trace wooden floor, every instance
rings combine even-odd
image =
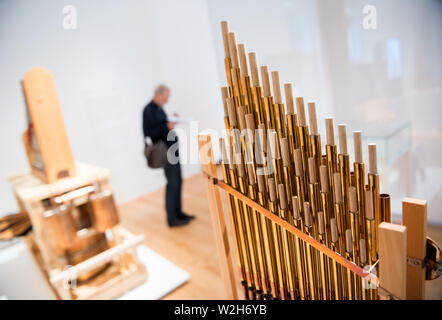
[[[191,280],[164,298],[166,299],[226,299],[225,293],[218,265],[218,261],[206,193],[203,175],[198,174],[185,180],[183,187],[183,210],[188,213],[196,215],[196,219],[187,226],[176,228],[168,228],[166,222],[166,215],[164,207],[165,192],[163,188],[120,206],[122,224],[130,230],[136,233],[144,234],[146,245],[178,266],[190,273]],[[442,299],[442,277],[434,281],[427,282],[427,298],[434,299]],[[442,228],[429,226],[427,234],[438,243],[442,245]]]
[[[196,216],[195,220],[185,227],[169,228],[166,223],[165,200],[165,192],[164,188],[120,206],[120,212],[122,224],[135,233],[145,234],[146,245],[181,268],[190,273],[190,281],[167,296],[166,299],[225,299],[225,294],[220,272],[218,266],[218,258],[216,254],[216,247],[213,234],[204,181],[201,175],[197,175],[185,180],[183,186],[183,211]]]

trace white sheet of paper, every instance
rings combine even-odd
[[[191,118],[187,118],[175,116],[171,115],[173,116],[169,116],[168,119],[170,122],[174,122],[180,124],[189,124],[192,120]]]

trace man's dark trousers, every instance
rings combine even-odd
[[[168,163],[164,169],[167,180],[166,191],[166,204],[167,218],[170,223],[173,220],[178,219],[181,212],[181,194],[182,180],[180,163],[179,162],[176,164],[172,164]]]

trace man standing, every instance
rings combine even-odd
[[[150,137],[153,143],[163,140],[169,148],[179,140],[176,136],[168,140],[169,131],[172,135],[176,124],[175,122],[169,122],[166,114],[163,109],[164,105],[168,102],[170,91],[168,87],[164,85],[159,85],[155,90],[153,100],[143,109],[143,127],[144,137]],[[181,209],[181,190],[182,184],[181,169],[179,161],[178,148],[175,154],[178,160],[171,163],[168,156],[168,163],[164,169],[167,180],[166,193],[166,200],[167,222],[170,227],[186,225],[195,217],[183,213]]]

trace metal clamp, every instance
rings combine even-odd
[[[426,259],[419,259],[412,257],[407,257],[407,261],[408,265],[415,267],[421,268],[421,269],[425,267],[426,263],[425,262]]]
[[[428,237],[427,236],[426,251],[426,255],[425,259],[419,259],[412,257],[407,257],[407,263],[408,265],[422,269],[425,269],[425,274],[426,280],[433,280],[437,278],[442,275],[442,267],[441,254],[441,250],[438,245],[435,241]]]
[[[425,270],[426,280],[433,280],[438,278],[442,273],[442,267],[441,250],[437,243],[433,240],[427,236],[426,251],[426,255]]]
[[[381,300],[401,300],[393,294],[382,287],[380,286],[378,286],[378,294]]]
[[[212,182],[211,180],[212,184],[217,185],[219,180],[217,177],[214,177],[207,173],[203,171],[202,174],[203,172],[203,177],[204,175],[207,179],[212,180]]]

